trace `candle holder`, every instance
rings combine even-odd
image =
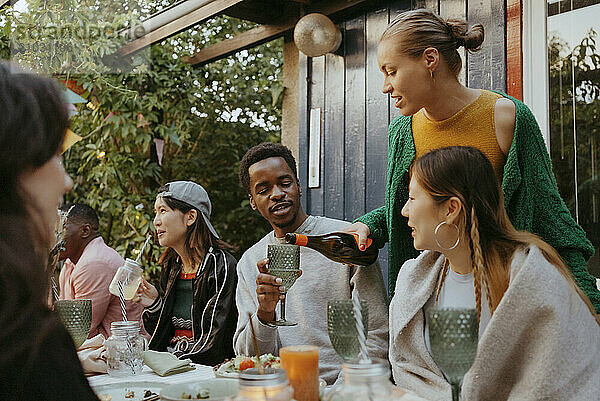
[[[259,373],[257,368],[247,369],[240,373],[239,378],[239,391],[237,396],[233,398],[233,401],[292,401],[293,391],[289,384],[286,373],[283,369],[265,368],[263,373]]]

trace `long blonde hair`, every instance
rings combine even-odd
[[[429,47],[436,48],[452,71],[457,77],[462,67],[462,60],[457,49],[463,46],[467,51],[474,52],[480,49],[484,39],[484,28],[480,23],[469,27],[466,21],[458,19],[443,19],[438,15],[427,9],[418,9],[401,13],[390,23],[380,38],[380,42],[389,39],[393,39],[399,52],[412,57],[420,57],[425,49]]]
[[[509,285],[511,260],[516,251],[528,249],[532,244],[539,248],[545,258],[564,276],[584,302],[600,325],[600,319],[588,298],[576,284],[570,271],[554,248],[532,233],[516,230],[510,221],[504,206],[502,191],[499,187],[493,167],[485,155],[475,147],[455,146],[432,150],[416,160],[411,169],[411,174],[425,191],[440,205],[452,197],[458,197],[463,207],[457,225],[468,233],[473,268],[476,305],[477,310],[481,315],[481,286],[484,286],[486,298],[492,315],[500,302]],[[441,273],[441,282],[445,279],[449,263],[445,263]]]

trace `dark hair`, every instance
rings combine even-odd
[[[465,146],[453,146],[432,150],[417,159],[411,169],[411,175],[436,203],[440,204],[453,197],[458,198],[462,205],[462,210],[457,224],[461,232],[465,232],[469,242],[473,267],[477,311],[481,312],[481,288],[483,284],[490,310],[493,314],[508,287],[510,278],[510,264],[515,251],[528,248],[531,244],[537,246],[548,261],[556,267],[586,304],[599,323],[600,321],[592,305],[587,297],[576,284],[571,273],[556,250],[537,236],[525,231],[517,231],[512,224],[504,207],[503,195],[498,183],[495,172],[489,159],[477,148]],[[448,268],[447,262],[442,270],[442,282],[445,278]]]
[[[24,172],[42,166],[60,151],[68,124],[68,112],[57,84],[52,80],[19,70],[16,66],[0,61],[0,181],[2,185],[2,192],[0,198],[0,214],[25,216],[32,201],[26,197],[19,188],[18,179]]]
[[[402,53],[412,57],[420,57],[426,48],[431,47],[436,48],[452,71],[457,77],[462,67],[462,60],[457,50],[460,47],[464,47],[467,51],[474,52],[480,49],[484,39],[484,28],[480,23],[469,27],[466,21],[459,19],[449,19],[445,20],[435,13],[427,9],[405,11],[392,20],[382,35],[380,42],[392,38],[395,42],[398,50]]]
[[[249,149],[240,161],[239,172],[239,179],[242,186],[249,195],[250,193],[250,184],[249,169],[251,165],[268,158],[275,157],[279,157],[283,158],[292,171],[297,181],[298,179],[296,162],[290,150],[285,146],[281,144],[268,142],[264,142]]]
[[[40,251],[15,255],[14,262],[19,265],[11,267],[14,275],[22,275],[19,287],[4,289],[9,293],[31,287],[32,295],[36,301],[46,302],[44,289],[48,286],[48,278],[41,273],[45,271],[45,263],[48,256],[45,252],[50,244],[40,222],[42,218],[33,199],[20,188],[19,179],[24,173],[42,166],[60,151],[68,123],[68,113],[60,91],[55,81],[32,73],[28,73],[7,62],[0,62],[0,183],[0,217],[5,218],[17,219],[22,222],[14,234],[31,249]],[[2,258],[5,263],[8,254],[13,254],[13,244],[8,242],[9,237],[2,236]],[[8,224],[2,223],[5,228]]]
[[[210,231],[204,220],[200,211],[187,203],[164,195],[162,198],[171,209],[180,211],[184,214],[193,209],[196,210],[197,216],[195,222],[187,228],[185,244],[191,258],[196,266],[201,263],[206,253],[209,248],[233,250],[233,248],[230,244],[215,237]],[[159,258],[159,264],[166,265],[175,260],[178,256],[175,250],[171,248],[167,248]],[[169,184],[159,187],[158,194],[169,191]]]
[[[68,212],[67,219],[69,221],[76,222],[82,224],[89,224],[91,229],[96,232],[99,230],[99,219],[96,211],[90,206],[85,204],[79,203],[70,203],[63,205],[60,209],[61,211]]]
[[[17,370],[24,382],[3,384],[26,391],[26,386],[31,386],[25,380],[34,368],[34,360],[40,358],[42,342],[48,341],[48,335],[55,335],[60,326],[56,318],[51,316],[47,306],[49,277],[46,273],[45,266],[48,255],[44,253],[49,244],[38,223],[41,218],[35,203],[20,187],[19,178],[25,173],[42,166],[60,151],[68,122],[68,114],[59,89],[54,81],[31,73],[26,73],[5,62],[0,62],[0,223],[3,233],[0,237],[0,372],[4,374],[10,370]]]

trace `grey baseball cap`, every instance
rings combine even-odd
[[[167,184],[169,189],[169,190],[158,194],[157,197],[168,197],[187,203],[200,211],[204,221],[212,234],[217,238],[220,238],[209,220],[211,212],[211,203],[207,192],[202,186],[194,182],[188,181],[175,181]]]

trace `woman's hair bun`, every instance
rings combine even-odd
[[[456,41],[456,48],[463,47],[468,51],[472,52],[479,51],[484,40],[484,29],[482,24],[475,24],[469,27],[466,21],[458,19],[447,19],[446,23]]]

